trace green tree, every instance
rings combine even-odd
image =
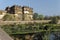
[[[50,20],[50,16],[46,16],[45,15],[44,20]]]
[[[43,15],[39,15],[38,18],[38,20],[43,20],[44,18],[44,16]]]
[[[50,23],[55,24],[59,23],[58,22],[58,18],[54,16],[51,20]]]
[[[33,15],[33,19],[36,20],[38,19],[38,13],[34,13]]]

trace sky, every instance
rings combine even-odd
[[[7,6],[17,5],[22,6],[28,6],[33,8],[34,13],[37,13],[50,16],[55,15],[60,15],[60,0],[0,0],[0,10],[4,10]]]

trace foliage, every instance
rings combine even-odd
[[[34,13],[33,18],[35,20],[43,20],[44,18],[44,16],[37,13]]]
[[[38,19],[38,13],[34,13],[33,15],[33,19],[36,20]]]
[[[30,33],[34,33],[38,32],[40,34],[38,34],[34,37],[38,37],[40,40],[42,38],[44,40],[48,40],[49,39],[48,36],[51,31],[52,33],[54,29],[55,32],[55,29],[60,29],[60,25],[56,24],[44,24],[36,23],[32,24],[34,23],[30,23],[28,24],[19,24],[15,25],[17,24],[4,25],[0,25],[0,27],[6,31],[7,33],[11,35],[11,34],[15,35],[13,34],[23,34]],[[56,37],[55,39],[57,39]]]
[[[55,24],[59,23],[58,22],[58,18],[57,17],[53,17],[50,22],[50,23]]]
[[[60,28],[60,24],[58,27],[55,23],[54,25],[52,24],[42,24],[36,23],[34,24],[21,24],[15,25],[17,24],[8,25],[4,25],[0,26],[2,28],[8,33],[19,33],[24,32],[22,33],[26,32],[39,31],[44,30],[48,31],[46,30],[51,30],[60,29],[59,26]]]
[[[44,20],[44,16],[43,15],[39,15],[38,18],[38,20]]]
[[[5,21],[11,21],[20,20],[18,17],[13,14],[9,14],[7,13],[3,18],[2,20]]]

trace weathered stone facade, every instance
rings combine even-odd
[[[18,18],[19,16],[20,20],[29,21],[33,20],[33,9],[29,7],[25,6],[22,7],[17,5],[13,5],[12,7],[6,7],[6,9],[4,9],[8,12],[6,13],[15,14]]]
[[[15,14],[15,16],[21,20],[22,20],[22,7],[17,5],[13,5],[12,7],[6,7],[6,9],[4,9],[8,12],[6,13]]]
[[[33,9],[26,6],[24,6],[22,7],[24,16],[24,20],[33,20]]]

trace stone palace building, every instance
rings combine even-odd
[[[33,8],[27,7],[29,6],[23,6],[23,7],[16,5],[14,5],[10,7],[6,7],[5,12],[4,10],[0,10],[0,18],[1,20],[6,13],[13,14],[21,19],[19,20],[21,21],[25,20],[23,21],[29,21],[33,20]]]

